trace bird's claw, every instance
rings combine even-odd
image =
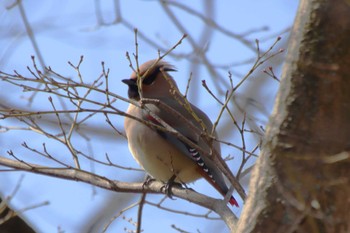
[[[168,181],[168,183],[167,181],[163,187],[162,185],[161,191],[165,190],[164,191],[164,193],[171,199],[173,199],[173,194],[171,190],[174,186],[179,187],[177,188],[182,188],[182,184],[174,181],[176,177],[175,175],[171,177]]]
[[[143,184],[142,185],[142,189],[145,189],[145,186],[149,186],[149,184],[156,180],[157,179],[155,179],[148,175],[145,180]]]

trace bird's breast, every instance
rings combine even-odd
[[[153,177],[166,183],[173,175],[177,176],[176,181],[186,183],[194,181],[202,176],[197,171],[197,167],[196,163],[185,155],[173,145],[170,143],[155,130],[147,126],[142,123],[126,117],[125,122],[125,128],[128,140],[129,149],[136,161]]]

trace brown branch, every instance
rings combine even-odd
[[[0,156],[0,165],[12,168],[18,170],[31,172],[36,174],[40,174],[48,176],[87,183],[101,188],[113,191],[127,193],[145,193],[143,192],[159,194],[164,193],[163,183],[158,181],[153,181],[146,185],[143,183],[137,183],[123,182],[115,180],[111,180],[105,177],[82,170],[74,168],[66,169],[68,168],[51,168],[29,163],[25,163],[20,160],[17,161]],[[219,199],[212,198],[188,189],[179,188],[174,186],[171,191],[175,196],[188,201],[212,210],[221,216],[231,230],[236,227],[237,218],[227,206],[225,202]]]
[[[143,207],[144,207],[147,193],[143,193],[141,196],[139,203],[138,211],[137,216],[137,226],[136,233],[140,233],[142,232],[141,225],[142,225]]]

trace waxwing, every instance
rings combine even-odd
[[[129,149],[134,158],[145,171],[154,178],[165,183],[172,181],[179,183],[189,183],[203,177],[224,196],[229,191],[221,172],[209,156],[200,153],[175,135],[145,123],[150,122],[156,125],[162,126],[160,119],[195,144],[205,151],[209,151],[211,147],[182,119],[186,119],[194,125],[199,131],[203,132],[203,123],[210,133],[213,126],[207,115],[195,106],[189,103],[190,109],[184,107],[186,104],[182,96],[178,95],[178,88],[175,81],[168,72],[177,71],[173,66],[163,61],[155,60],[151,60],[139,66],[139,72],[133,72],[130,78],[122,80],[128,87],[128,96],[131,100],[140,101],[147,99],[159,100],[162,104],[169,106],[185,118],[180,118],[167,109],[158,104],[152,103],[147,103],[137,106],[131,103],[128,108],[127,113],[140,121],[126,116],[124,123]],[[211,146],[220,154],[220,144],[214,140]],[[238,206],[237,201],[231,196],[229,202],[233,205]],[[200,122],[193,115],[198,116],[202,121],[202,126]],[[151,112],[158,117],[153,117]]]

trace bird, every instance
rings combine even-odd
[[[173,182],[181,184],[191,183],[201,178],[205,178],[215,189],[225,197],[229,190],[225,182],[223,175],[210,156],[204,154],[169,132],[145,123],[149,122],[161,127],[164,122],[197,146],[202,149],[209,152],[211,148],[205,140],[181,119],[187,119],[194,127],[203,132],[203,124],[210,133],[213,125],[208,116],[201,110],[191,103],[187,102],[190,110],[186,107],[186,101],[177,93],[180,93],[174,78],[168,73],[177,71],[175,67],[167,62],[158,59],[154,59],[146,62],[133,71],[129,79],[124,79],[121,81],[128,86],[128,95],[129,99],[140,103],[144,99],[153,99],[158,101],[174,110],[184,118],[179,117],[157,104],[149,102],[142,105],[136,105],[131,102],[126,112],[127,116],[125,117],[124,126],[130,152],[141,167],[153,178],[169,185]],[[216,152],[220,153],[220,143],[213,140],[212,147]],[[229,200],[230,204],[238,207],[238,203],[232,195]],[[194,116],[194,115],[201,119],[202,124]]]

